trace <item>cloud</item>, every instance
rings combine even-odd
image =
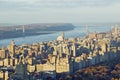
[[[9,22],[13,23],[16,22],[21,23],[44,22],[80,22],[78,21],[87,22],[97,22],[104,21],[102,22],[109,21],[113,22],[117,21],[120,21],[119,16],[120,18],[120,10],[119,12],[120,4],[120,0],[0,0],[0,10],[1,10],[0,14],[1,22]]]
[[[84,7],[89,6],[87,7],[94,6],[92,7],[97,6],[105,6],[117,4],[120,2],[120,0],[0,0],[0,9],[1,7],[4,8],[32,8],[47,7],[61,7],[59,8],[64,7]]]
[[[21,11],[26,10],[24,11],[31,10],[39,10],[45,8],[59,8],[57,9],[62,8],[69,8],[84,7],[101,7],[108,6],[112,6],[118,4],[116,5],[120,4],[120,0],[0,0],[0,10],[4,11],[13,10],[23,10]]]

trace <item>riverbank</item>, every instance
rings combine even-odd
[[[0,40],[8,39],[12,38],[16,38],[30,36],[38,35],[49,34],[54,33],[60,31],[67,31],[72,30],[76,27],[69,23],[43,23],[45,24],[42,23],[40,24],[30,24],[26,25],[22,26],[24,25],[9,26],[4,26],[6,27],[2,26],[0,28]]]
[[[61,33],[61,31],[51,34],[47,34],[39,35],[28,36],[16,38],[12,38],[1,40],[0,41],[0,47],[3,47],[4,45],[4,47],[10,44],[11,41],[14,40],[16,44],[17,45],[28,44],[32,44],[38,42],[36,43],[41,42],[56,40],[57,38]],[[76,26],[73,30],[65,31],[64,30],[65,34],[65,38],[72,38],[79,37],[83,37],[87,34],[85,33],[86,31],[86,27],[82,26]],[[105,27],[107,26],[102,27],[90,26],[91,27],[87,27],[89,28],[89,32],[94,32],[94,31],[98,32],[109,31],[110,29],[110,27]]]

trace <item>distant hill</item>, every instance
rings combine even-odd
[[[64,31],[71,30],[75,28],[76,27],[69,23],[41,23],[39,24],[38,22],[37,24],[33,24],[21,25],[5,26],[0,26],[0,39],[17,38],[15,37],[30,36],[35,35],[48,34],[60,31]],[[23,29],[23,25],[24,27],[24,32]]]

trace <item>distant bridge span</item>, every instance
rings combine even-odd
[[[25,26],[23,26],[19,28],[16,28],[16,32],[18,30],[22,30],[23,33],[25,33]]]

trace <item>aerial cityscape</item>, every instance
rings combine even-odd
[[[0,80],[120,80],[120,9],[120,0],[0,0]]]
[[[0,51],[0,70],[1,70],[0,74],[0,78],[4,80],[65,80],[64,78],[68,75],[74,75],[76,71],[88,67],[101,64],[105,62],[107,63],[108,62],[114,60],[119,60],[120,54],[119,55],[120,49],[120,29],[118,26],[111,29],[111,30],[107,32],[103,32],[99,33],[95,32],[89,34],[87,28],[86,30],[86,34],[85,38],[79,38],[81,37],[73,38],[69,38],[67,39],[64,32],[60,33],[62,34],[55,39],[57,40],[52,41],[36,43],[32,44],[15,45],[15,43],[13,39],[10,44],[6,47],[2,47]],[[112,73],[108,75],[107,72],[110,70],[106,69],[105,68],[105,72],[107,70],[106,74],[103,75],[105,76],[109,76],[109,79],[116,78],[116,75],[113,73]],[[74,80],[78,80],[75,76],[71,76],[69,80],[72,80],[74,77]],[[82,75],[86,73],[82,73],[79,77],[81,77],[78,79],[81,79]],[[92,76],[93,75],[92,72],[91,73],[89,76],[91,75]],[[97,70],[96,72],[93,74],[97,74]],[[103,77],[106,79],[108,77]],[[107,66],[108,65],[104,66],[107,67]],[[119,77],[119,76],[117,77],[118,79]]]

